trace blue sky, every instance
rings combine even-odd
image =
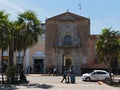
[[[91,34],[99,34],[103,28],[107,28],[112,27],[113,30],[120,30],[120,0],[0,0],[0,10],[5,10],[6,12],[10,14],[10,20],[16,20],[17,18],[18,13],[21,13],[25,11],[26,10],[34,10],[36,13],[41,22],[45,22],[46,18],[49,18],[62,13],[66,12],[68,8],[69,12],[70,12],[86,17],[90,18],[91,22]],[[79,9],[79,4],[81,5],[81,9]]]

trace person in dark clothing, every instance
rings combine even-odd
[[[30,67],[30,73],[32,73],[32,67],[30,65],[29,69]]]
[[[25,83],[29,83],[28,82],[25,75],[23,69],[20,73],[20,80]]]
[[[62,83],[65,79],[66,84],[67,82],[67,78],[66,80],[67,73],[66,69],[63,74],[63,78],[61,82]]]

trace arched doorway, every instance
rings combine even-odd
[[[66,67],[70,67],[72,64],[72,62],[71,57],[70,59],[69,57],[65,59],[65,65]]]
[[[41,73],[41,74],[45,73],[45,56],[43,52],[41,51],[36,51],[38,52],[34,52],[36,53],[32,55],[33,59],[33,63],[32,68],[33,66],[33,73]]]
[[[71,55],[63,55],[63,70],[62,70],[64,73],[64,70],[69,70],[71,68],[72,64],[72,60]]]
[[[39,73],[43,74],[44,72],[44,59],[34,59],[34,73]]]

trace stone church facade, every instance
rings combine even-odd
[[[90,32],[90,19],[85,17],[74,14],[70,12],[66,12],[61,14],[47,19],[45,23],[46,24],[41,24],[41,28],[43,29],[43,33],[39,38],[38,43],[32,47],[27,49],[23,64],[24,69],[27,73],[30,65],[32,68],[32,73],[41,73],[39,74],[48,73],[53,73],[54,68],[56,68],[59,75],[60,74],[65,70],[63,69],[68,69],[66,70],[73,68],[76,74],[80,74],[82,73],[89,72],[95,69],[107,69],[107,67],[103,64],[105,63],[100,63],[97,59],[96,55],[96,51],[95,47],[98,35],[91,35]],[[22,51],[20,55],[20,57],[18,53],[15,53],[14,58],[14,63],[17,64],[22,64],[21,62],[23,55]],[[120,73],[120,63],[116,62],[114,62],[112,63],[113,73],[116,72]],[[5,64],[7,67],[8,57],[8,53],[7,51],[3,53]]]
[[[56,67],[58,71],[58,73],[62,73],[64,68],[74,68],[75,72],[77,73],[81,73],[81,69],[85,67],[85,68],[90,66],[89,64],[91,63],[94,63],[94,51],[91,51],[89,50],[93,48],[93,50],[95,50],[95,46],[96,36],[92,35],[90,35],[90,19],[85,17],[79,16],[75,14],[69,12],[65,12],[65,13],[58,15],[54,17],[50,18],[46,20],[46,41],[45,45],[46,59],[46,67],[50,68],[54,68]],[[92,46],[92,47],[88,44],[91,43]],[[92,45],[91,41],[92,42],[93,40],[93,45]],[[95,38],[95,42],[94,40]]]

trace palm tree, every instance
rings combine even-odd
[[[109,71],[111,84],[112,84],[111,69],[111,61],[114,60],[115,57],[117,57],[117,59],[120,54],[120,40],[118,36],[118,32],[113,30],[111,32],[111,28],[106,28],[108,29],[103,29],[102,32],[102,34],[98,36],[98,40],[96,44],[97,55],[99,60],[104,61],[105,65],[108,67]]]
[[[1,65],[2,79],[2,83],[4,83],[3,72],[3,53],[8,47],[8,46],[7,42],[6,42],[8,38],[7,39],[8,29],[8,15],[10,15],[4,12],[5,11],[0,11],[0,48],[2,53],[1,54]]]
[[[19,39],[20,37],[20,42],[21,42],[18,48],[19,50],[23,50],[24,53],[23,54],[22,65],[23,63],[23,61],[25,54],[26,49],[34,45],[38,42],[38,36],[41,35],[40,21],[39,20],[36,15],[34,11],[28,10],[29,11],[25,11],[24,13],[18,15],[18,22],[21,28],[20,33],[21,31],[20,35]]]
[[[21,59],[20,58],[20,53],[23,49],[24,44],[23,40],[24,42],[23,34],[24,32],[23,31],[24,25],[20,23],[17,21],[16,21],[14,25],[15,25],[16,29],[16,31],[14,41],[14,50],[18,52],[19,52],[19,56],[18,60],[19,58],[18,63],[18,68],[20,69],[19,63]]]
[[[13,67],[13,61],[14,57],[13,59],[14,55],[14,32],[13,23],[11,21],[9,29],[9,42],[8,40],[9,44],[9,67]]]
[[[10,22],[9,27],[8,41],[9,47],[9,66],[12,67],[14,66],[13,59],[14,61],[14,51],[16,51],[16,47],[17,43],[15,42],[19,39],[17,39],[19,35],[19,32],[20,28],[17,24],[17,21],[13,21],[15,22]]]

